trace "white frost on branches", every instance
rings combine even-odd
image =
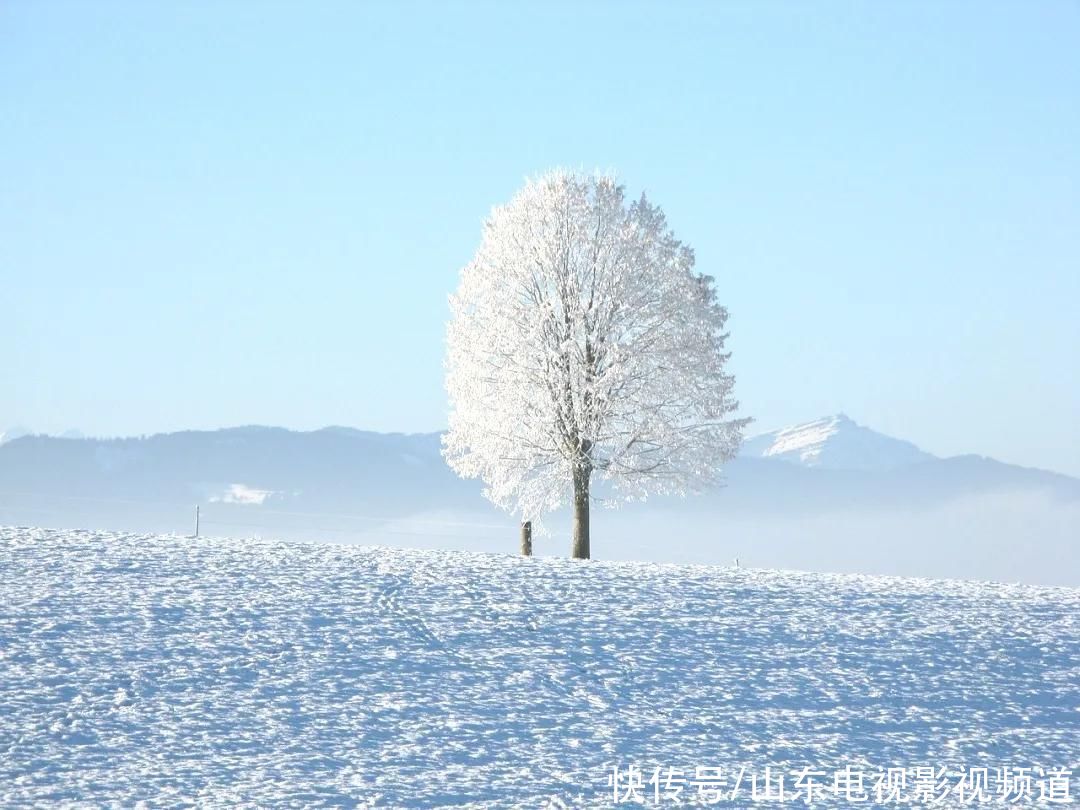
[[[693,251],[674,237],[660,208],[642,198],[627,205],[623,189],[613,178],[556,171],[528,182],[507,205],[495,208],[485,224],[482,243],[472,261],[462,269],[459,290],[450,297],[446,382],[451,408],[443,452],[452,468],[464,477],[479,477],[486,483],[485,496],[501,507],[533,521],[568,501],[575,473],[597,474],[621,500],[643,499],[650,494],[686,494],[717,482],[722,464],[736,454],[747,419],[728,419],[738,406],[732,398],[734,378],[724,372],[727,311],[717,303],[712,277],[695,273]]]

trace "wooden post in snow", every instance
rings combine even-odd
[[[194,537],[199,538],[200,508],[198,504],[196,507],[195,522],[195,530]]]
[[[524,556],[532,556],[532,532],[531,521],[524,521],[521,525],[521,542],[520,540],[521,554]]]

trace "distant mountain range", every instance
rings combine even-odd
[[[1018,568],[1009,559],[1040,570],[1060,558],[1065,570],[1025,577],[1029,581],[1080,581],[1075,557],[1080,536],[1080,479],[976,456],[938,458],[905,441],[880,434],[840,414],[751,437],[727,468],[725,487],[684,500],[664,498],[615,513],[597,511],[593,521],[600,556],[723,562],[736,556],[768,566],[965,576],[947,562],[962,546],[976,576],[1008,579]],[[211,431],[192,431],[124,439],[60,438],[26,434],[0,443],[0,523],[152,531],[194,531],[194,506],[200,506],[201,532],[226,535],[258,534],[300,538],[514,550],[514,521],[483,500],[480,482],[460,480],[441,459],[439,434],[383,434],[336,426],[306,433],[254,426]],[[565,514],[547,521],[555,533],[545,550],[562,554]],[[912,553],[930,556],[914,566]],[[605,530],[618,538],[605,543]],[[902,554],[901,565],[887,555]]]

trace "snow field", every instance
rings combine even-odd
[[[0,534],[0,806],[70,805],[424,807],[613,806],[608,780],[614,765],[775,769],[943,766],[1080,766],[1080,590],[632,563],[579,562],[463,553],[2,527]]]

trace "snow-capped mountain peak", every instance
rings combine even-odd
[[[815,466],[820,459],[821,454],[829,439],[837,434],[844,427],[854,424],[844,413],[781,429],[772,434],[773,440],[763,453],[764,456],[797,456],[800,461],[809,466]]]
[[[931,455],[909,442],[893,438],[859,425],[844,413],[840,413],[754,436],[745,441],[741,453],[744,457],[775,458],[803,466],[834,469],[873,470],[891,469],[932,459]]]

